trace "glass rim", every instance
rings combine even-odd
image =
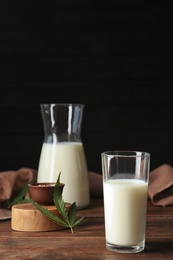
[[[118,157],[122,157],[120,158],[125,157],[131,158],[138,157],[150,157],[151,154],[150,153],[145,151],[131,150],[108,150],[103,152],[102,151],[101,156],[105,156],[109,157],[107,156]]]
[[[85,106],[85,104],[81,103],[41,103],[40,106],[49,106],[53,105],[54,107],[54,105],[61,106]]]

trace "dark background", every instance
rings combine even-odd
[[[172,1],[155,1],[130,0],[101,1],[81,0],[18,1],[0,0],[0,61],[1,65],[0,74],[0,171],[16,170],[22,167],[31,167],[37,169],[43,138],[43,128],[40,110],[40,103],[84,103],[85,107],[81,134],[88,163],[88,169],[101,173],[101,151],[116,149],[125,149],[144,150],[151,153],[151,170],[164,163],[173,164],[173,49],[172,30],[173,26]]]

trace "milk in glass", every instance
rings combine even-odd
[[[104,193],[104,200],[105,220],[105,224],[106,240],[108,243],[121,246],[132,246],[140,243],[145,240],[146,213],[147,205],[147,192],[148,184],[142,180],[120,179],[115,179],[113,180],[108,180],[103,183]]]

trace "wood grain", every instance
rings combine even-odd
[[[121,260],[132,259],[134,256],[133,254],[120,254],[108,251],[105,246],[104,212],[103,207],[103,200],[96,199],[92,200],[88,208],[78,211],[77,215],[86,217],[79,225],[74,228],[74,233],[72,234],[70,230],[62,230],[47,232],[20,232],[16,231],[11,228],[11,221],[0,221],[0,240],[1,244],[0,249],[0,259],[6,260],[19,258],[24,260],[33,259],[58,259],[73,260],[71,259],[80,260],[112,260],[119,259]],[[148,201],[146,237],[146,246],[144,251],[138,254],[135,254],[136,259],[145,260],[152,259],[163,260],[165,257],[170,260],[173,254],[173,207],[164,207],[164,208],[152,205],[150,201]]]
[[[22,204],[12,205],[11,226],[12,230],[21,231],[28,231],[32,232],[41,231],[48,231],[59,230],[64,229],[64,227],[55,223],[51,221],[44,215],[31,203],[26,203]],[[53,214],[61,218],[61,217],[57,210],[56,206],[52,205],[50,206],[43,206],[46,208]],[[68,212],[69,209],[71,204],[66,204],[66,208]]]

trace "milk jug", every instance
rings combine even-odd
[[[84,208],[88,206],[90,201],[89,190],[89,185],[87,165],[83,144],[81,138],[81,129],[83,114],[84,104],[70,104],[58,103],[56,104],[41,104],[40,106],[44,129],[44,141],[42,145],[38,169],[37,182],[56,182],[59,174],[61,172],[60,178],[60,182],[65,183],[62,196],[64,201],[71,203],[75,202],[78,209]]]

